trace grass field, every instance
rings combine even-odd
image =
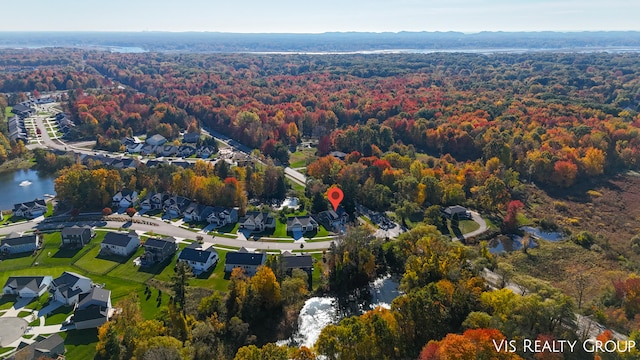
[[[290,162],[290,167],[294,168],[298,168],[305,167],[310,163],[317,159],[316,153],[316,149],[312,148],[307,149],[303,149],[299,150],[291,154],[289,162]]]
[[[84,330],[73,330],[61,333],[60,334],[65,340],[65,348],[66,350],[65,357],[70,360],[77,359],[94,359],[96,352],[96,344],[98,341],[97,329],[86,329]]]
[[[122,258],[113,256],[108,258],[104,257],[97,258],[100,251],[100,245],[94,245],[91,250],[79,259],[74,265],[89,273],[103,275],[107,273],[126,260]]]
[[[463,234],[466,234],[479,229],[479,224],[472,220],[463,220],[459,221],[459,228]]]
[[[11,106],[7,106],[5,109],[5,119],[8,119],[13,116],[13,113],[11,112],[12,108]]]

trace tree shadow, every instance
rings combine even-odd
[[[132,253],[132,254],[128,256],[109,255],[103,254],[101,251],[96,257],[96,258],[104,260],[106,260],[123,264],[129,261],[135,253]]]
[[[98,328],[91,328],[93,329],[73,330],[69,330],[65,333],[67,334],[65,341],[65,345],[71,345],[75,346],[84,345],[89,345],[98,342]]]

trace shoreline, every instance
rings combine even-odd
[[[22,170],[29,169],[35,166],[36,164],[33,158],[26,159],[22,158],[15,159],[9,160],[4,163],[0,165],[0,173],[4,173],[18,170]]]

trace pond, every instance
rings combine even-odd
[[[0,209],[4,210],[13,209],[13,204],[24,202],[31,201],[37,198],[43,198],[48,195],[55,196],[54,183],[54,176],[40,176],[37,171],[30,169],[19,169],[15,171],[0,173],[0,200]]]
[[[555,242],[562,240],[565,236],[560,232],[552,232],[554,231],[548,232],[544,231],[539,228],[536,228],[528,226],[521,227],[521,229],[535,238],[538,239]]]
[[[509,236],[500,236],[491,240],[488,244],[490,253],[495,254],[520,250],[523,246],[522,241],[522,237],[515,235]],[[534,248],[538,245],[533,238],[529,240],[528,248]]]

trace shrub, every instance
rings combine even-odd
[[[635,253],[640,254],[640,235],[636,235],[631,238],[630,243],[632,249]]]
[[[566,203],[561,201],[554,201],[553,204],[553,206],[555,210],[560,212],[564,212],[568,210],[568,207]]]
[[[571,237],[572,241],[586,249],[590,249],[593,244],[594,244],[595,240],[595,238],[593,234],[587,231],[582,231],[577,234]]]

